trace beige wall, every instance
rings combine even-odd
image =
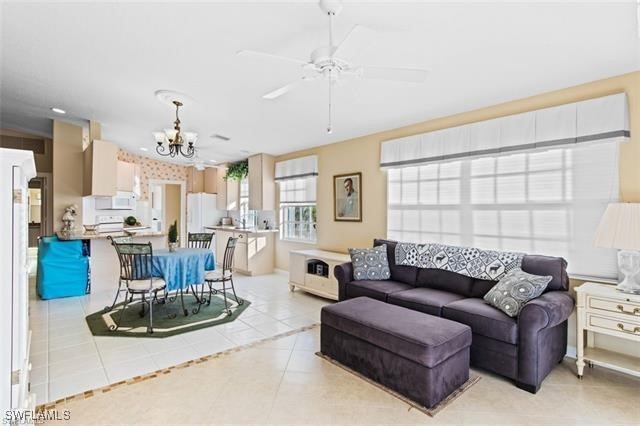
[[[81,225],[82,221],[83,166],[83,128],[54,119],[53,128],[53,215],[54,230],[58,230],[61,226],[61,218],[66,207],[75,203],[78,207],[77,225]]]
[[[166,226],[166,229],[176,221],[177,221],[177,228],[179,232],[182,228],[181,220],[181,196],[180,185],[176,184],[165,184],[165,198],[164,202]]]
[[[622,145],[620,168],[620,188],[622,200],[640,202],[640,71],[510,102],[415,124],[337,143],[279,156],[277,161],[313,154],[317,154],[319,171],[317,207],[318,219],[318,248],[344,252],[350,247],[369,247],[374,237],[386,236],[386,173],[379,168],[380,145],[382,141],[522,112],[608,95],[625,91],[629,100],[631,123],[631,141]],[[332,175],[362,171],[363,219],[362,223],[346,223],[333,221]],[[277,268],[288,269],[288,249],[299,248],[299,244],[278,242]]]

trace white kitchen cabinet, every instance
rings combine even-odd
[[[130,163],[122,161],[117,161],[116,184],[117,191],[134,192],[135,184],[136,165],[134,163]]]

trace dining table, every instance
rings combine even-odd
[[[153,275],[161,277],[165,280],[167,291],[174,291],[187,289],[191,285],[203,284],[205,281],[205,271],[215,270],[215,259],[214,254],[210,249],[202,248],[176,248],[174,252],[167,249],[162,249],[154,250],[153,255]]]

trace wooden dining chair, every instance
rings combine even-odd
[[[219,292],[223,294],[227,315],[232,315],[232,312],[229,308],[227,297],[227,283],[229,283],[235,300],[239,306],[245,302],[237,297],[233,281],[233,258],[237,242],[237,238],[230,237],[227,242],[221,269],[206,272],[205,277],[205,281],[209,288],[209,297],[206,303],[210,304],[212,295]],[[223,288],[214,288],[221,283]]]
[[[214,234],[212,233],[188,233],[188,247],[193,248],[204,248],[209,249],[211,245]]]
[[[127,307],[128,303],[132,302],[135,295],[141,295],[142,310],[139,316],[144,317],[145,313],[145,303],[149,308],[149,324],[147,328],[147,333],[153,333],[153,303],[157,298],[158,291],[163,291],[166,287],[165,279],[152,276],[153,266],[153,251],[151,242],[145,244],[139,243],[115,243],[112,239],[112,242],[118,255],[120,265],[119,290],[124,282],[127,292],[131,297],[126,297],[123,305],[121,309],[119,319],[115,326],[110,326],[110,330],[114,331],[118,329],[122,320],[123,314]]]

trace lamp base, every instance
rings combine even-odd
[[[625,293],[640,294],[640,251],[630,250],[620,250],[618,253],[618,260],[619,278],[622,278],[616,288],[617,290]]]

